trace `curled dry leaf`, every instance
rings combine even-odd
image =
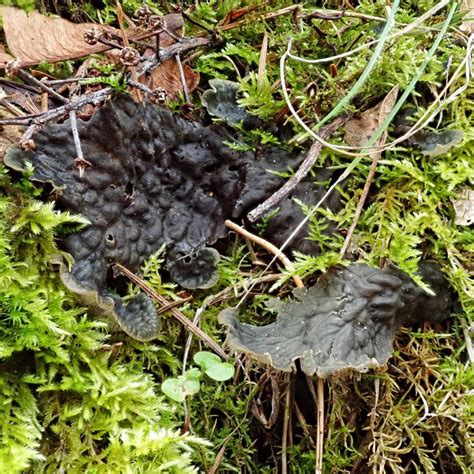
[[[166,94],[166,99],[175,99],[184,90],[178,63],[174,57],[165,61],[155,68],[150,75],[144,75],[138,81],[153,90],[163,90]],[[197,88],[200,79],[200,75],[187,65],[183,63],[183,74],[188,91],[191,92]],[[177,35],[182,28],[184,23],[180,15],[172,14],[164,16],[164,21],[166,28]],[[164,48],[170,46],[176,42],[165,32],[159,34],[160,48]],[[144,56],[152,57],[156,52],[150,48],[145,51]],[[180,23],[174,18],[174,17],[179,17]]]
[[[3,130],[0,130],[0,163],[3,163],[3,158],[7,149],[12,145],[17,144],[20,140],[22,133],[20,127],[14,126],[3,127]]]
[[[474,33],[474,0],[463,0],[461,11],[465,15],[464,20],[460,28],[460,29],[468,34]]]
[[[460,193],[457,199],[452,201],[455,213],[455,224],[464,226],[468,226],[474,224],[474,189],[464,188]]]
[[[353,119],[346,123],[344,140],[349,145],[360,148],[364,147],[366,145],[377,129],[384,121],[389,114],[395,104],[399,89],[396,85],[385,97],[384,99],[375,106],[361,113],[359,118]]]
[[[120,31],[110,27],[91,23],[75,24],[61,18],[46,16],[36,12],[27,13],[22,10],[11,7],[0,7],[0,13],[8,47],[15,58],[20,59],[22,68],[43,62],[51,63],[80,57],[104,51],[111,48],[100,43],[92,44],[85,43],[84,33],[93,27],[105,31],[121,35]],[[175,59],[169,59],[154,69],[149,77],[140,80],[153,90],[158,88],[165,89],[168,98],[176,98],[183,89],[179,67]],[[164,23],[169,31],[176,33],[184,26],[182,15],[172,14],[164,16]],[[199,82],[199,74],[195,73],[189,66],[183,64],[183,72],[187,87],[190,92],[196,88]],[[160,36],[160,48],[169,46],[175,42],[167,33],[163,32]],[[143,30],[136,28],[128,28],[127,33],[128,39],[137,39],[143,36]],[[0,68],[4,68],[7,62],[13,58],[0,48]],[[151,47],[145,55],[155,54]]]
[[[6,54],[5,47],[2,45],[0,45],[0,68],[13,59],[14,59],[12,56],[7,53]]]
[[[8,47],[13,56],[21,60],[23,66],[29,66],[44,62],[54,62],[81,57],[93,53],[104,51],[107,47],[101,44],[89,45],[84,40],[84,32],[93,26],[105,30],[115,32],[113,28],[88,23],[82,24],[75,24],[58,17],[49,17],[36,12],[27,13],[21,9],[10,7],[0,7],[0,15],[2,19],[2,24]],[[5,63],[0,55],[0,68],[5,67]]]

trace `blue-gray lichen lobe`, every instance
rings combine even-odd
[[[442,274],[434,264],[424,263],[419,270],[436,294],[432,296],[415,284],[407,274],[393,267],[382,269],[372,268],[364,264],[352,264],[347,267],[334,267],[322,276],[319,281],[298,300],[283,301],[273,300],[272,305],[278,312],[276,322],[265,326],[255,326],[239,322],[236,309],[229,308],[220,313],[219,319],[228,329],[227,343],[232,349],[249,354],[258,360],[280,370],[289,371],[295,369],[295,360],[299,361],[302,370],[309,375],[316,373],[321,377],[328,377],[338,372],[350,369],[361,371],[384,364],[392,354],[394,336],[400,325],[425,321],[438,322],[449,317],[451,302],[449,288]]]
[[[248,152],[238,152],[227,147],[224,142],[232,138],[225,127],[207,126],[179,118],[168,109],[152,105],[137,104],[127,96],[118,96],[96,111],[89,121],[78,121],[78,129],[84,160],[78,160],[70,123],[49,124],[34,136],[35,149],[26,152],[18,148],[10,151],[6,159],[7,164],[18,169],[31,162],[34,168],[33,180],[52,184],[59,207],[85,216],[91,223],[88,227],[63,239],[64,249],[74,257],[75,263],[67,279],[71,287],[97,292],[98,302],[111,294],[107,284],[113,264],[118,263],[137,273],[144,259],[166,244],[167,267],[173,280],[187,288],[208,288],[217,281],[216,265],[219,254],[209,246],[226,234],[224,222],[228,218],[238,218],[260,203],[282,185],[283,179],[269,171],[286,171],[299,165],[302,157],[277,148]],[[308,205],[315,203],[324,190],[308,180],[285,202],[280,204],[281,212],[269,225],[275,243],[284,241],[303,214],[292,197],[305,197]],[[124,330],[135,337],[151,339],[153,332],[142,329],[133,333],[126,306],[116,304],[116,317]],[[304,229],[293,243],[298,250],[315,251],[316,245],[308,241]],[[145,319],[151,321],[154,316],[153,307],[141,304],[141,310],[150,312]],[[320,180],[328,179],[331,172],[322,170]],[[128,309],[135,308],[130,301]]]

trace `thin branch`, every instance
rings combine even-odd
[[[79,170],[79,174],[81,178],[86,168],[92,166],[91,162],[85,159],[83,153],[78,130],[77,125],[76,115],[76,111],[73,110],[69,112],[71,131],[72,129],[73,138],[77,155],[77,156],[74,160],[74,164]]]
[[[316,451],[316,461],[315,474],[322,474],[323,470],[323,463],[324,441],[324,379],[318,376],[317,383],[317,428]]]
[[[295,270],[292,263],[285,254],[274,245],[262,238],[253,234],[240,226],[229,220],[225,220],[225,225],[239,234],[248,239],[256,243],[261,246],[274,255],[281,261],[287,270],[291,272]],[[293,275],[293,279],[296,287],[299,288],[305,288],[302,279],[297,275]]]
[[[175,57],[176,62],[178,66],[179,73],[181,82],[182,84],[183,92],[186,103],[190,104],[191,102],[189,93],[189,89],[187,84],[181,59],[179,54],[176,54]]]
[[[170,313],[182,324],[190,331],[192,332],[206,344],[223,359],[227,360],[228,356],[218,344],[214,341],[201,329],[195,325],[180,311],[175,308],[171,308]],[[169,303],[166,299],[151,288],[141,279],[136,275],[125,267],[118,263],[115,263],[114,266],[119,272],[126,276],[161,306],[169,305]]]
[[[203,46],[207,46],[215,43],[215,38],[211,37],[197,37],[195,38],[183,38],[181,42],[173,44],[166,48],[161,49],[159,52],[159,59],[155,56],[145,61],[138,71],[138,77],[140,77],[151,72],[152,69],[159,64],[167,60],[176,56],[176,55],[195,48]]]
[[[283,8],[275,12],[271,12],[267,14],[259,16],[258,20],[266,21],[288,14],[292,13],[297,10],[301,9],[301,4],[296,4],[288,7]],[[230,30],[248,24],[248,19],[244,19],[225,25],[216,27],[216,32],[222,32]]]
[[[348,230],[347,234],[340,252],[341,257],[345,257],[344,256],[348,248],[361,214],[367,197],[373,180],[378,162],[381,156],[381,152],[374,152],[373,155],[372,161],[366,181],[361,195],[359,199],[352,223]]]
[[[51,97],[56,99],[63,103],[68,103],[68,99],[59,94],[54,90],[49,87],[44,83],[33,76],[27,72],[19,68],[14,74],[19,77],[25,81],[36,86],[45,92],[47,92]]]
[[[316,161],[323,147],[323,143],[320,141],[316,141],[311,147],[306,158],[302,163],[297,171],[282,187],[266,200],[250,212],[246,217],[252,222],[254,222],[267,212],[271,208],[277,204],[283,199],[297,186],[300,181],[306,177]],[[342,125],[349,120],[349,114],[335,119],[329,124],[321,129],[318,134],[322,140],[326,140]]]
[[[287,474],[287,449],[288,445],[290,413],[291,391],[291,373],[285,373],[284,383],[286,383],[285,394],[285,408],[283,418],[282,436],[281,471],[282,474]]]
[[[43,113],[26,115],[20,118],[12,119],[7,118],[5,119],[0,119],[0,125],[32,125],[41,126],[52,120],[61,118],[66,115],[72,110],[77,110],[89,103],[96,104],[100,103],[111,95],[113,91],[111,88],[105,88],[101,90],[87,95],[82,95],[77,101],[70,101],[61,106]]]

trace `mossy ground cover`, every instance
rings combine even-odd
[[[164,316],[162,335],[155,342],[141,343],[109,330],[107,323],[90,315],[63,287],[51,258],[60,251],[60,237],[84,224],[80,217],[57,211],[34,185],[2,168],[0,208],[0,471],[6,472],[209,472],[215,466],[219,472],[274,472],[278,470],[299,473],[315,472],[316,407],[308,381],[299,374],[284,376],[244,358],[235,359],[236,373],[232,381],[221,383],[202,378],[200,391],[183,406],[166,398],[159,389],[163,380],[182,373],[188,333],[170,317]],[[350,374],[325,381],[324,472],[472,472],[474,459],[472,394],[474,378],[471,341],[474,309],[473,261],[474,235],[470,226],[456,225],[453,203],[474,181],[473,84],[466,82],[466,57],[471,46],[458,8],[439,44],[401,110],[411,112],[406,124],[394,121],[389,130],[388,142],[400,135],[400,127],[412,124],[437,100],[443,102],[442,112],[424,127],[425,131],[458,130],[464,134],[462,142],[438,155],[426,154],[414,142],[403,142],[383,153],[352,241],[351,257],[375,266],[389,261],[414,276],[422,258],[438,262],[458,298],[450,320],[403,330],[396,340],[395,352],[386,367],[364,374]],[[218,31],[224,42],[195,56],[189,64],[201,74],[200,88],[191,96],[196,119],[206,115],[199,99],[209,80],[218,77],[240,82],[241,105],[264,122],[290,126],[285,145],[308,148],[312,141],[289,113],[281,89],[280,61],[292,36],[292,53],[303,58],[322,58],[348,52],[381,36],[387,14],[386,1],[323,2],[299,5],[283,0],[259,4],[237,0],[212,0],[186,5],[186,12],[196,23],[186,22],[186,36],[203,33],[198,24]],[[362,75],[375,50],[373,45],[328,63],[308,64],[289,59],[283,72],[293,106],[310,129],[335,108]],[[378,103],[396,85],[406,91],[447,18],[450,3],[406,34],[387,40],[379,59],[346,110],[355,114]],[[311,217],[311,237],[322,242],[324,251],[320,256],[295,255],[295,271],[309,284],[326,268],[342,261],[340,251],[370,169],[370,157],[363,157],[340,190],[345,205],[337,215],[321,210]],[[224,307],[237,304],[248,287],[246,278],[257,273],[247,246],[231,237],[219,268],[220,280],[212,290],[195,291],[181,311],[191,319],[200,311],[202,330],[221,344],[225,336],[216,316]],[[77,21],[100,20],[117,26],[117,7],[111,2],[50,2],[42,0],[35,7]],[[254,287],[246,303],[254,323],[262,324],[273,318],[264,305],[271,296],[289,294],[292,274],[283,272],[276,284],[263,282]],[[147,284],[172,301],[183,296],[180,289],[164,280],[159,254],[145,264],[142,275]],[[400,3],[392,33],[413,22],[437,4],[431,0]],[[325,147],[316,162],[342,171],[353,159]],[[39,66],[46,73],[63,77],[65,71],[74,71],[81,61]],[[275,139],[264,129],[247,136],[252,147]],[[232,21],[242,21],[237,28],[223,27],[230,11],[236,16],[247,6],[259,7]],[[339,231],[330,238],[321,232],[329,217]],[[170,4],[148,1],[155,13],[170,13]],[[170,104],[177,113],[190,113],[182,98]],[[133,15],[140,2],[121,2],[126,14]],[[265,67],[260,62],[264,37],[268,39]],[[344,144],[342,130],[330,139],[334,144]],[[191,355],[202,348],[195,337],[190,346]],[[254,247],[259,259],[270,260],[263,250]],[[36,2],[10,2],[27,9]],[[271,423],[265,424],[278,407],[280,412]],[[454,76],[442,97],[438,94]],[[107,79],[107,67],[99,71]]]

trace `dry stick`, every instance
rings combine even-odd
[[[248,212],[247,218],[252,222],[257,220],[271,208],[277,204],[291,192],[298,184],[301,180],[305,178],[313,166],[321,151],[323,146],[318,140],[311,147],[307,156],[300,166],[296,173],[275,193],[249,213]],[[345,115],[337,118],[321,129],[318,134],[323,140],[327,140],[339,127],[349,120],[349,115]]]
[[[264,79],[266,70],[266,66],[268,47],[268,35],[265,30],[262,42],[259,62],[258,73],[258,86],[261,91],[264,86]]]
[[[222,446],[218,452],[216,456],[215,461],[213,465],[206,474],[216,474],[219,467],[223,459],[226,447],[231,438],[230,434],[225,440]]]
[[[33,118],[32,123],[26,131],[21,139],[21,143],[27,143],[32,137],[35,132],[43,127],[47,122],[61,117],[72,110],[76,111],[85,105],[89,103],[96,105],[100,103],[112,94],[112,88],[107,88],[95,93],[82,96],[76,101],[71,101],[60,107],[51,110],[43,114],[40,114],[38,118]],[[21,124],[25,126],[25,123]]]
[[[316,439],[315,462],[315,470],[316,474],[322,474],[322,464],[324,440],[324,381],[322,378],[318,378],[317,383],[318,391],[315,390],[311,377],[307,375],[306,378],[310,393],[317,408],[317,428]]]
[[[185,76],[183,67],[179,53],[175,55],[175,59],[178,66],[179,73],[181,82],[182,84],[184,97],[187,104],[191,104],[190,98],[189,91]]]
[[[324,379],[318,376],[317,383],[317,428],[316,451],[316,463],[315,472],[317,474],[322,474],[324,445]]]
[[[248,239],[256,243],[264,248],[274,255],[282,262],[286,269],[290,272],[294,270],[293,264],[283,252],[274,245],[264,239],[253,234],[233,222],[229,220],[225,220],[225,225],[239,234]],[[301,278],[297,275],[293,275],[293,279],[296,287],[299,288],[303,288],[305,287]]]
[[[150,72],[157,65],[171,58],[177,56],[175,55],[202,46],[206,46],[216,41],[215,38],[209,37],[197,37],[193,38],[183,38],[181,42],[173,44],[166,48],[161,49],[159,52],[159,60],[156,56],[145,62],[138,72],[138,77]]]
[[[273,19],[278,17],[284,15],[291,13],[301,8],[301,4],[298,4],[283,8],[275,12],[271,12],[267,14],[258,16],[258,19],[264,21]],[[219,32],[227,31],[238,27],[243,26],[248,23],[248,19],[244,19],[225,25],[216,27],[216,31]]]
[[[169,311],[173,308],[180,306],[184,305],[183,304],[192,300],[192,296],[188,296],[177,301],[171,302],[167,305],[162,306],[162,307],[157,310],[157,314],[162,314]]]
[[[227,360],[228,356],[218,344],[214,341],[201,329],[193,324],[184,314],[175,308],[171,308],[170,313],[190,331],[192,332],[198,337],[221,357],[225,360]],[[115,262],[114,267],[119,271],[126,276],[154,300],[162,306],[169,305],[169,303],[166,299],[151,288],[140,278],[121,264]]]
[[[284,380],[286,384],[285,395],[285,408],[283,418],[282,438],[281,473],[283,474],[287,474],[287,455],[288,439],[288,435],[290,416],[290,412],[291,392],[290,387],[291,377],[291,373],[285,373]]]
[[[18,71],[16,71],[16,75],[25,81],[35,85],[45,92],[46,92],[52,97],[64,103],[69,103],[68,99],[59,94],[54,90],[49,87],[41,81],[37,79],[33,76],[22,69],[18,69]]]
[[[110,88],[105,88],[101,90],[87,95],[83,95],[77,100],[68,102],[61,106],[44,113],[31,114],[23,116],[22,118],[12,119],[7,118],[5,119],[0,119],[0,125],[32,125],[41,126],[52,120],[60,118],[67,114],[72,110],[77,110],[89,103],[96,104],[100,103],[112,94],[113,90]]]
[[[74,161],[75,165],[79,170],[79,175],[81,178],[84,172],[87,167],[91,166],[90,162],[84,158],[78,130],[77,126],[76,113],[75,109],[69,112],[71,131],[72,129],[73,138],[77,155]]]
[[[347,250],[361,214],[373,180],[378,162],[381,156],[381,152],[374,152],[371,165],[369,171],[365,184],[356,209],[354,217],[345,239],[344,243],[340,252],[341,257],[345,257],[344,256]],[[385,138],[378,140],[377,145],[383,144]]]

